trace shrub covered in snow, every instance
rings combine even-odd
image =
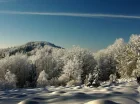
[[[82,83],[77,80],[72,80],[68,82],[66,86],[70,87],[73,86],[80,86],[81,84]]]
[[[8,69],[5,75],[5,89],[9,89],[16,88],[16,78],[15,74],[12,74]]]
[[[3,79],[5,78],[5,75],[8,68],[10,72],[14,74],[15,74],[17,82],[16,80],[16,86],[18,87],[22,87],[26,86],[26,82],[28,82],[29,72],[31,69],[32,71],[32,66],[30,62],[29,63],[28,59],[26,55],[19,54],[15,54],[17,55],[11,56],[9,58],[9,56],[5,58],[0,60],[0,78]]]
[[[48,84],[48,78],[47,80],[48,76],[45,71],[44,69],[43,71],[41,71],[37,80],[37,86],[40,87],[46,87]]]

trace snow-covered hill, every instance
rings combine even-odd
[[[0,57],[3,57],[8,54],[11,55],[13,55],[17,53],[26,53],[38,48],[38,49],[41,48],[46,47],[44,46],[49,46],[53,48],[63,48],[52,43],[44,41],[32,41],[34,42],[29,42],[23,45],[9,48],[1,49],[0,50]]]

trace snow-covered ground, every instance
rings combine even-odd
[[[32,89],[25,89],[5,91],[0,91],[0,104],[119,104],[117,103],[124,104],[139,104],[140,102],[140,88],[138,84],[134,81],[130,81],[121,81],[121,83],[115,86],[114,85],[110,86],[106,83],[102,84],[103,85],[97,88],[81,87],[82,86],[70,87],[61,87],[63,86],[57,87],[47,87],[44,89],[40,88]]]

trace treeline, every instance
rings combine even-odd
[[[14,55],[8,55],[8,54],[0,59],[0,85],[1,89],[10,88],[15,88],[36,87],[43,87],[48,85],[52,85],[57,86],[64,85],[62,86],[69,85],[67,86],[85,84],[88,82],[88,78],[92,75],[97,77],[98,76],[99,81],[104,81],[109,80],[109,76],[112,74],[116,75],[118,78],[123,77],[136,77],[140,76],[140,35],[132,35],[128,43],[124,43],[124,39],[117,39],[114,43],[114,44],[109,46],[105,49],[101,50],[96,53],[92,53],[91,51],[81,48],[78,46],[74,46],[70,49],[66,49],[56,48],[49,46],[40,47],[33,50],[27,53],[17,53]]]

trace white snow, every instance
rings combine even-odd
[[[97,88],[92,88],[84,86],[66,87],[65,87],[59,86],[61,87],[48,86],[45,88],[26,89],[18,89],[6,91],[0,91],[0,104],[115,104],[119,103],[124,104],[136,104],[140,103],[140,87],[136,82],[135,80],[131,80],[129,81],[125,81],[125,83],[121,83],[115,86],[116,85],[109,86],[109,84],[107,83],[101,84],[103,85]]]

